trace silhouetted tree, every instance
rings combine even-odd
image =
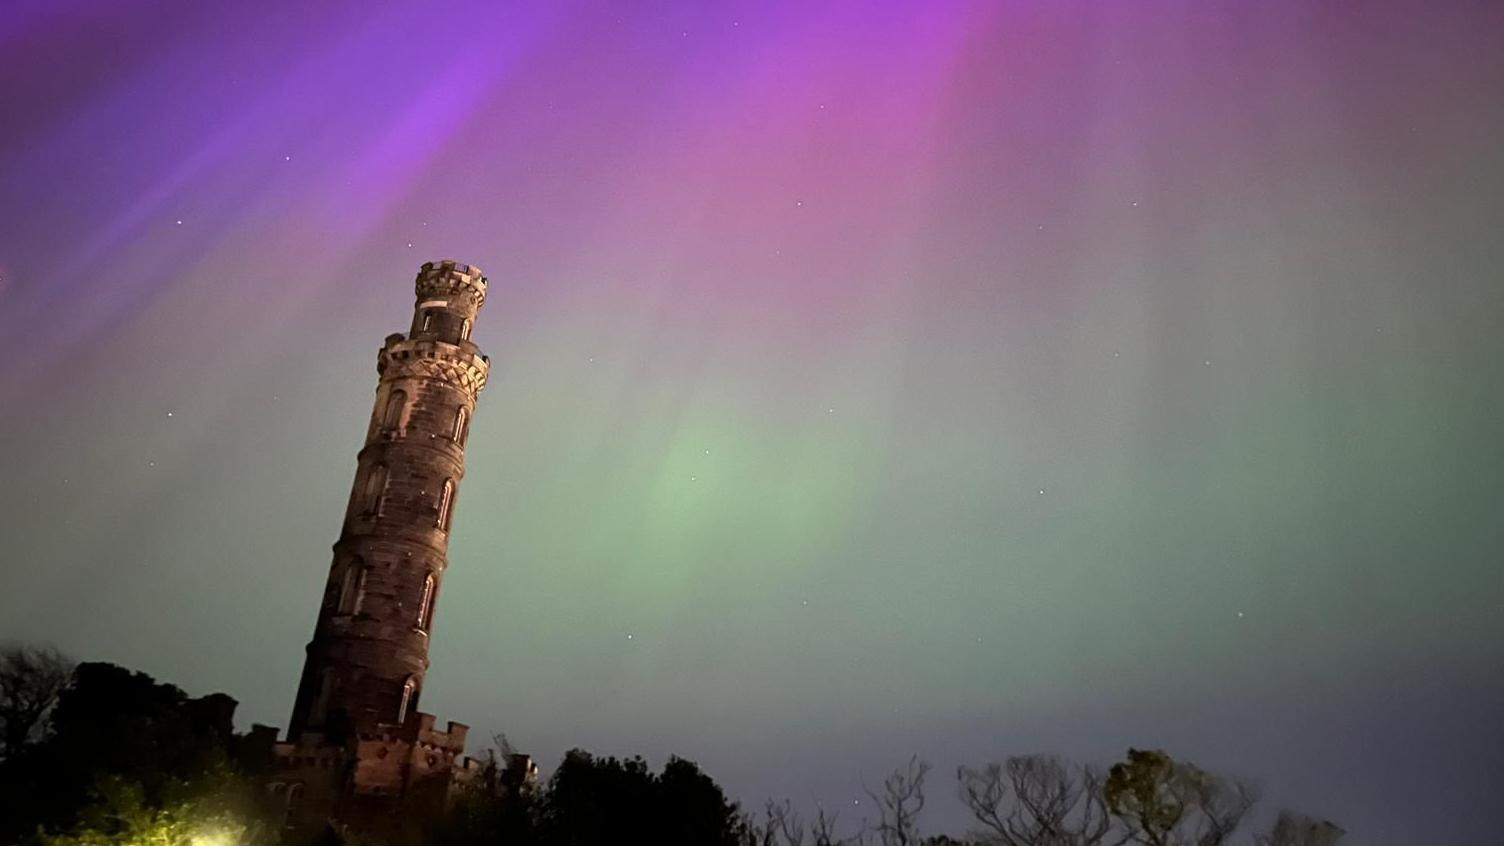
[[[228,776],[240,773],[232,724],[235,701],[222,693],[192,699],[173,685],[159,684],[149,676],[104,663],[80,663],[48,715],[46,736],[0,764],[0,793],[8,800],[0,805],[0,842],[11,843],[40,829],[55,834],[88,830],[90,814],[116,800],[129,806],[157,810],[226,788]]]
[[[749,813],[743,817],[743,846],[803,846],[805,839],[804,823],[787,798],[780,803],[770,799],[765,803],[762,818],[758,819],[756,814]]]
[[[653,774],[642,759],[596,758],[581,750],[572,750],[565,756],[539,800],[537,818],[538,842],[555,846],[585,846],[589,844],[623,842],[717,846],[741,843],[742,825],[736,804],[727,800],[720,787],[690,761],[672,757],[658,776]]]
[[[868,832],[860,827],[850,836],[840,836],[837,832],[838,815],[826,812],[823,808],[817,808],[814,818],[806,823],[794,809],[790,801],[786,799],[781,802],[767,801],[760,820],[750,813],[743,822],[745,846],[834,846],[859,846],[866,842]]]
[[[923,784],[931,766],[914,755],[904,768],[895,770],[885,778],[880,793],[869,790],[865,791],[875,804],[879,817],[874,826],[875,833],[882,846],[912,846],[919,843],[917,819],[925,804]]]
[[[694,763],[674,756],[666,764],[657,779],[657,800],[663,821],[659,843],[698,844],[724,844],[732,846],[738,842],[739,817],[736,803],[729,801],[720,787]]]
[[[529,794],[511,795],[472,784],[461,791],[434,833],[433,840],[434,846],[485,846],[489,844],[504,844],[508,846],[528,846],[540,842],[535,831],[536,800]]]
[[[1011,756],[1001,764],[991,763],[979,768],[960,767],[957,773],[961,798],[982,829],[978,837],[1003,846],[1093,846],[1104,841],[1112,824],[1102,793],[1102,776],[1092,768],[1075,766],[1049,755]]]
[[[0,761],[19,753],[29,743],[38,739],[46,717],[73,675],[73,662],[54,649],[21,645],[9,645],[0,650]]]
[[[1104,788],[1105,803],[1123,829],[1124,842],[1152,846],[1217,846],[1228,842],[1256,802],[1256,793],[1248,784],[1210,774],[1191,765],[1175,761],[1162,751],[1129,749],[1127,761],[1113,765]]]
[[[550,779],[539,810],[539,826],[544,842],[576,846],[604,841],[612,831],[642,831],[651,824],[652,775],[641,757],[623,761],[613,758],[598,759],[583,750],[576,749],[567,753]]]
[[[849,837],[842,837],[837,834],[838,813],[828,813],[822,808],[817,807],[816,815],[810,826],[812,846],[861,846],[865,841],[865,830],[859,828],[855,834]]]
[[[971,841],[921,834],[919,826],[929,765],[916,756],[867,792],[878,819],[862,821],[850,836],[838,836],[835,814],[801,818],[789,801],[766,803],[761,816],[741,814],[715,782],[691,761],[672,757],[656,775],[641,757],[619,759],[572,749],[540,791],[529,777],[531,766],[499,735],[477,774],[460,793],[439,826],[414,823],[384,840],[406,846],[593,846],[606,843],[647,842],[665,846],[1046,846],[1229,846],[1256,802],[1256,792],[1243,782],[1211,774],[1162,752],[1133,749],[1106,774],[1038,754],[956,771],[961,797],[981,828]],[[110,664],[84,663],[72,669],[55,651],[11,649],[0,654],[0,701],[6,745],[0,773],[0,843],[9,846],[113,846],[122,842],[183,846],[212,841],[270,846],[272,827],[266,824],[262,775],[270,754],[263,735],[237,736],[231,728],[236,701],[220,693],[194,698],[173,686]],[[1268,832],[1248,841],[1259,846],[1335,846],[1344,834],[1338,826],[1285,812]],[[335,837],[344,846],[377,842]]]

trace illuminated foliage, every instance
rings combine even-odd
[[[200,846],[221,846],[220,841],[232,837],[235,844],[253,843],[260,796],[255,775],[233,727],[234,699],[219,693],[193,698],[174,686],[111,664],[85,663],[77,666],[47,717],[45,737],[0,763],[0,832],[0,843],[114,843],[189,844],[197,836]],[[215,841],[206,841],[207,832],[217,832]]]
[[[162,802],[150,802],[141,784],[119,777],[104,778],[96,786],[95,801],[82,810],[78,824],[64,834],[41,834],[41,846],[275,846],[276,836],[254,811],[250,787],[226,769],[206,775],[196,783],[174,782],[165,787],[166,796]]]

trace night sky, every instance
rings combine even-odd
[[[0,638],[36,641],[240,699],[239,720],[286,726],[373,398],[375,353],[385,335],[408,329],[418,265],[445,257],[480,265],[492,283],[474,335],[494,364],[474,422],[422,708],[473,726],[474,746],[499,730],[550,768],[565,749],[694,759],[746,803],[772,795],[861,817],[860,788],[917,751],[935,764],[927,829],[964,831],[952,769],[1010,753],[1051,751],[1105,764],[1142,745],[1262,782],[1270,809],[1286,804],[1345,824],[1354,844],[1485,844],[1504,834],[1504,47],[1504,3],[1247,1],[483,4],[6,2],[0,30]]]

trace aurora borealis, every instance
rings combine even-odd
[[[1108,763],[1133,744],[1264,782],[1268,800],[1341,821],[1357,844],[1490,843],[1504,826],[1504,447],[1504,96],[1504,6],[1481,2],[938,2],[712,3],[237,4],[8,2],[0,23],[0,479],[0,633],[139,668],[198,693],[221,689],[241,700],[240,719],[285,726],[367,420],[381,338],[407,328],[417,266],[444,257],[480,265],[492,282],[474,337],[494,362],[470,438],[423,709],[510,738],[548,767],[567,748],[694,758],[744,803],[774,796],[847,808],[867,781],[916,752],[936,763],[929,830],[963,830],[948,772],[1008,752],[1052,751]]]

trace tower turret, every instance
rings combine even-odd
[[[374,405],[345,516],[291,717],[289,741],[314,731],[332,740],[415,726],[437,606],[447,562],[447,545],[464,470],[464,449],[477,399],[488,378],[489,361],[469,338],[474,321],[486,298],[487,280],[477,267],[446,261],[423,264],[416,280],[416,301],[410,333],[389,335],[377,356],[378,381]]]

